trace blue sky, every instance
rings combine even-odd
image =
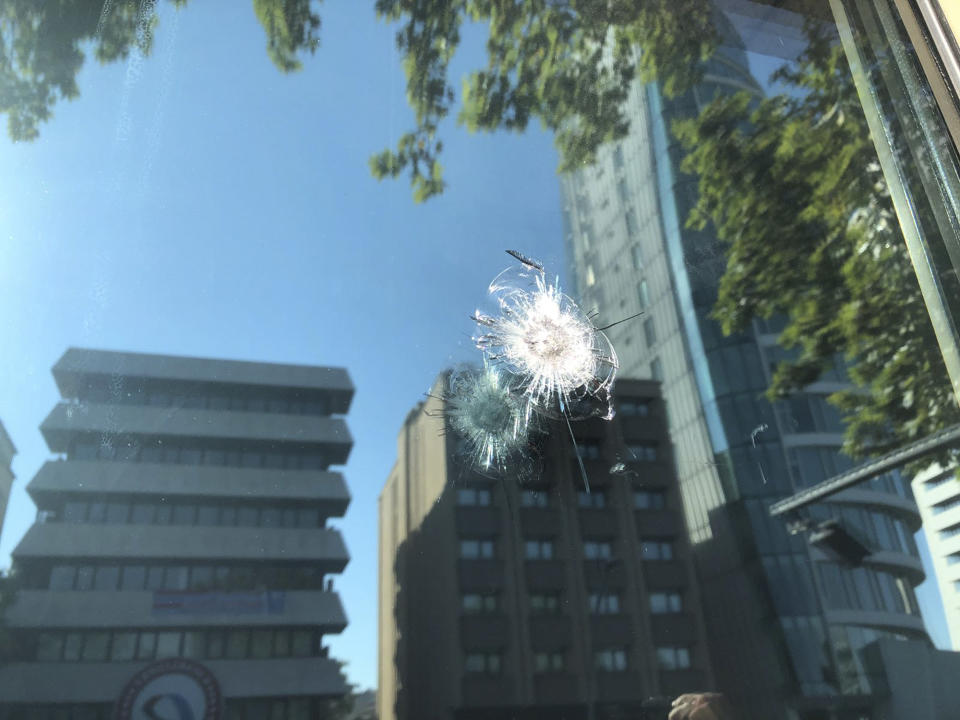
[[[104,66],[88,61],[78,79],[80,98],[58,104],[36,143],[14,145],[0,135],[0,236],[4,253],[0,269],[0,417],[19,450],[13,465],[17,477],[0,548],[1,565],[35,516],[24,486],[49,455],[37,428],[58,397],[49,369],[68,346],[346,366],[358,388],[348,421],[356,442],[345,472],[353,497],[347,516],[339,522],[353,559],[337,582],[351,623],[343,636],[329,638],[334,655],[348,660],[349,679],[365,687],[376,685],[376,498],[394,460],[397,433],[406,414],[447,364],[473,358],[469,315],[483,299],[488,281],[510,262],[503,249],[516,247],[560,270],[563,261],[555,151],[546,134],[473,136],[451,126],[445,136],[448,192],[423,206],[413,204],[407,180],[378,182],[370,176],[366,158],[394,141],[413,121],[404,96],[404,80],[390,27],[376,21],[370,3],[324,3],[322,46],[298,74],[282,75],[267,59],[264,35],[249,3],[194,3],[179,12],[162,3],[154,50],[149,59]],[[465,57],[479,58],[476,34],[467,34]]]
[[[446,365],[475,357],[468,314],[482,301],[488,281],[509,262],[504,249],[517,248],[562,272],[561,216],[555,152],[547,134],[471,136],[451,124],[445,131],[448,192],[423,206],[413,204],[407,181],[378,183],[368,174],[367,157],[393,142],[412,122],[391,28],[375,20],[370,3],[332,2],[323,4],[322,46],[298,74],[283,75],[267,60],[264,35],[248,3],[193,3],[178,12],[163,3],[152,57],[104,66],[88,61],[79,77],[80,98],[59,104],[35,143],[13,145],[0,133],[0,338],[0,417],[18,448],[15,489],[0,546],[0,566],[32,521],[35,509],[22,489],[49,454],[37,428],[58,397],[49,369],[68,346],[346,366],[358,390],[348,420],[356,442],[345,472],[354,499],[341,526],[353,559],[337,582],[351,623],[345,633],[329,639],[334,655],[347,660],[349,680],[364,687],[376,685],[376,498],[395,457],[396,435],[404,417]],[[468,30],[453,77],[482,62],[482,36]],[[941,613],[931,630],[944,635]]]

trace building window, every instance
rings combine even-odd
[[[603,615],[608,614],[618,614],[620,611],[620,600],[619,595],[611,593],[591,593],[589,596],[590,613]]]
[[[499,606],[498,596],[494,594],[488,594],[468,593],[462,595],[462,608],[465,614],[484,614],[496,612]]]
[[[682,594],[677,591],[650,592],[649,599],[650,612],[653,614],[665,614],[678,613],[683,610]]]
[[[657,664],[659,669],[664,670],[688,669],[691,665],[689,648],[684,647],[666,646],[666,647],[656,647]]]
[[[674,550],[672,542],[660,540],[644,539],[640,543],[641,557],[644,560],[659,561],[668,561],[673,559],[674,555]]]
[[[638,292],[640,301],[641,308],[645,310],[650,307],[650,300],[648,284],[646,279],[642,279],[640,283]]]
[[[583,545],[584,557],[589,560],[604,559],[610,559],[613,555],[611,542],[607,541],[585,541]]]
[[[631,208],[625,212],[624,219],[627,233],[629,237],[635,238],[638,234],[639,229],[634,210]],[[637,258],[636,255],[634,259],[636,269],[642,268],[642,263],[639,265],[636,264]]]
[[[665,497],[665,492],[662,490],[648,490],[638,490],[634,492],[634,507],[638,510],[659,510],[664,508],[666,504]]]
[[[655,462],[658,458],[658,448],[657,444],[651,443],[642,443],[640,444],[631,444],[627,445],[627,451],[632,461],[643,462]]]
[[[621,145],[617,145],[614,150],[613,158],[614,164],[615,169],[622,169],[624,166],[624,155],[623,150]]]
[[[457,491],[457,504],[461,506],[489,506],[491,503],[491,494],[488,489],[476,488],[459,488]]]
[[[638,416],[645,417],[649,415],[650,407],[650,400],[630,398],[621,398],[617,406],[618,412],[624,416]]]
[[[596,282],[595,273],[592,265],[588,264],[586,268],[585,277],[585,283],[587,287],[592,287]]]
[[[561,605],[560,593],[537,593],[530,595],[530,605],[531,613],[536,614],[555,614],[559,613]]]
[[[602,490],[594,490],[590,492],[583,490],[578,492],[578,505],[582,508],[593,508],[598,509],[606,507],[606,493]]]
[[[659,381],[663,381],[663,372],[662,363],[659,357],[652,359],[650,366],[650,374],[652,379]]]
[[[549,506],[549,497],[546,492],[526,490],[520,492],[520,504],[524,507],[538,507],[545,508]]]
[[[647,347],[652,347],[656,342],[656,335],[653,317],[648,317],[644,320],[643,327]]]
[[[629,194],[625,180],[621,178],[617,184],[618,197],[619,196],[621,202],[625,205],[629,202]]]
[[[502,666],[502,657],[500,653],[494,652],[486,653],[467,653],[464,666],[465,672],[472,673],[500,674]]]
[[[595,667],[596,669],[607,672],[624,671],[627,669],[627,652],[625,648],[612,648],[600,650],[594,653]]]
[[[938,534],[941,539],[945,539],[953,537],[960,535],[960,523],[959,523],[952,526],[942,530],[940,530]]]
[[[548,560],[554,558],[554,544],[552,540],[548,539],[538,539],[536,540],[526,540],[524,544],[524,550],[525,558],[529,560]]]
[[[493,540],[487,539],[464,539],[460,541],[460,558],[473,559],[482,558],[486,559],[493,558],[494,554],[494,544]]]
[[[602,450],[601,441],[594,439],[585,439],[576,441],[574,450],[579,457],[584,460],[596,460],[601,458],[602,454]]]
[[[553,652],[551,653],[536,653],[534,656],[534,668],[536,673],[560,672],[564,670],[565,666],[565,657],[563,653],[559,652]]]

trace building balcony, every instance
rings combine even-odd
[[[590,625],[593,647],[604,647],[627,644],[629,638],[633,637],[633,629],[628,614],[612,614],[610,615],[595,615],[590,618]]]
[[[665,645],[688,646],[695,644],[698,638],[698,631],[693,616],[688,613],[673,613],[669,614],[655,614],[650,616],[652,641],[657,645]]]
[[[239,499],[272,502],[303,502],[319,509],[324,517],[343,515],[350,501],[350,495],[341,473],[315,470],[285,470],[197,465],[187,465],[74,460],[46,462],[26,488],[39,507],[48,504],[52,498],[67,494],[79,496],[87,494],[122,497],[135,501],[164,497],[170,500],[191,498],[200,501]]]
[[[262,390],[280,395],[292,392],[305,401],[321,397],[329,403],[331,412],[341,414],[347,413],[355,389],[345,368],[184,357],[69,348],[53,367],[53,375],[63,397],[79,397],[87,388],[110,387],[118,375],[138,385],[159,388],[171,393],[193,391],[199,385],[228,389]]]
[[[461,645],[467,652],[503,649],[508,644],[509,626],[509,621],[505,613],[469,615],[460,618],[460,633]]]
[[[635,702],[644,699],[646,695],[639,675],[635,672],[624,671],[620,672],[614,672],[596,671],[596,700],[602,702],[616,701],[621,702]]]
[[[539,673],[534,675],[534,693],[537,704],[544,705],[557,705],[575,703],[580,697],[580,677],[571,673]]]
[[[603,509],[580,509],[579,514],[579,520],[581,535],[585,538],[610,538],[618,534],[619,530],[617,516],[613,509],[605,508]]]
[[[150,663],[145,662],[91,663],[11,663],[0,667],[0,697],[4,703],[113,703],[131,678]],[[335,660],[318,657],[305,658],[262,660],[213,660],[202,662],[215,675],[224,698],[248,698],[290,696],[339,696],[347,691],[346,683]]]
[[[917,505],[914,500],[902,497],[894,493],[854,487],[847,489],[832,496],[828,499],[830,503],[843,506],[845,505],[861,507],[868,509],[877,510],[895,515],[904,521],[914,533],[921,525],[921,516]]]
[[[325,634],[342,632],[348,622],[337,593],[320,591],[220,592],[140,591],[69,591],[21,590],[4,617],[11,628],[76,629],[98,629],[132,627],[143,629],[248,626],[282,626],[318,628]]]
[[[504,561],[496,559],[460,559],[458,565],[460,591],[477,591],[482,592],[499,590],[503,586],[504,580]]]
[[[560,535],[561,530],[560,514],[555,510],[544,508],[520,508],[520,522],[523,533],[527,537]]]
[[[923,582],[926,576],[922,562],[919,558],[905,553],[893,551],[882,550],[871,553],[864,559],[863,564],[867,566],[893,573],[893,574],[906,576],[914,586],[918,585]]]
[[[681,534],[681,522],[676,511],[665,509],[661,510],[637,510],[634,514],[638,534],[642,536],[655,537],[674,537]]]
[[[880,611],[856,610],[828,610],[825,615],[829,625],[849,625],[869,627],[903,633],[915,637],[928,638],[922,616]]]
[[[691,688],[701,688],[706,687],[706,680],[705,673],[701,670],[691,668],[678,670],[661,670],[659,674],[660,688],[660,694],[665,696],[672,697],[691,692]]]
[[[621,428],[624,439],[629,442],[638,441],[646,441],[659,442],[663,436],[663,419],[654,412],[647,416],[630,416],[618,415]]]
[[[623,561],[617,559],[609,560],[600,559],[596,560],[583,560],[584,578],[589,590],[600,590],[619,589],[626,586],[626,574]]]
[[[527,587],[531,592],[544,590],[548,591],[563,590],[566,585],[566,562],[561,560],[527,560],[525,564]]]
[[[567,615],[558,614],[554,615],[542,615],[530,617],[529,627],[531,647],[534,651],[547,652],[557,651],[570,647],[572,640],[571,618]]]
[[[468,673],[463,675],[461,683],[461,705],[491,707],[508,705],[515,702],[516,692],[513,678],[506,673],[495,674],[473,673]]]
[[[58,559],[82,561],[96,559],[148,561],[152,560],[185,562],[196,561],[216,562],[220,561],[311,562],[323,573],[339,573],[346,567],[349,557],[339,531],[327,528],[292,529],[288,528],[182,526],[132,525],[89,525],[46,523],[32,525],[11,555],[16,559]]]
[[[346,462],[353,442],[345,421],[340,418],[308,415],[288,415],[282,414],[114,404],[82,404],[58,403],[41,425],[41,431],[51,451],[63,453],[68,451],[71,440],[79,436],[103,437],[120,435],[168,441],[186,440],[190,442],[229,445],[248,448],[257,445],[282,451],[284,447],[314,449],[322,453],[329,464],[342,464]]]
[[[457,532],[462,536],[491,536],[499,534],[501,525],[500,515],[496,507],[455,507],[455,513]]]
[[[689,583],[685,567],[680,562],[649,561],[643,563],[643,572],[646,585],[648,590],[685,588]]]

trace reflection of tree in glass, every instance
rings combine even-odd
[[[701,0],[529,0],[517,3],[464,0],[425,3],[420,0],[376,0],[373,7],[382,19],[399,24],[397,43],[407,77],[408,97],[416,117],[416,127],[401,137],[396,146],[371,157],[371,170],[378,179],[408,173],[418,202],[442,192],[445,185],[439,158],[443,146],[437,131],[456,103],[456,92],[448,80],[448,69],[466,24],[483,23],[489,30],[487,67],[471,73],[465,80],[458,120],[472,131],[505,129],[522,133],[534,117],[555,133],[563,171],[592,161],[597,149],[605,142],[624,137],[630,127],[624,104],[636,74],[647,80],[658,74],[668,94],[687,88],[700,76],[700,62],[716,44],[712,18]],[[8,114],[10,136],[15,140],[34,139],[58,99],[77,97],[76,76],[84,60],[83,44],[92,42],[96,59],[107,63],[125,58],[135,44],[148,55],[156,22],[156,0],[116,0],[102,6],[82,0],[63,0],[54,4],[23,0],[0,0],[0,112]],[[253,0],[255,13],[267,33],[267,53],[282,71],[299,70],[302,52],[314,53],[319,44],[320,19],[311,0]]]
[[[800,348],[799,359],[779,366],[768,395],[784,396],[816,380],[840,353],[850,361],[849,375],[860,388],[833,394],[830,399],[847,413],[846,451],[856,455],[893,448],[960,420],[950,383],[890,201],[842,48],[809,29],[809,47],[795,64],[782,67],[773,77],[791,90],[757,102],[745,93],[714,99],[696,118],[677,122],[674,129],[689,152],[682,167],[699,177],[699,198],[687,224],[700,229],[711,221],[727,247],[727,263],[714,313],[726,333],[745,329],[753,318],[782,314],[790,318],[779,340],[784,346]]]
[[[76,77],[85,60],[84,46],[91,43],[94,57],[103,64],[127,58],[134,47],[146,56],[150,53],[157,21],[155,0],[116,0],[104,4],[83,0],[64,0],[55,3],[32,0],[0,0],[0,113],[8,114],[8,133],[16,141],[36,139],[40,124],[51,118],[53,105],[60,99],[73,99],[79,95]],[[314,52],[318,44],[319,17],[311,11],[309,0],[253,0],[254,10],[267,34],[267,51],[271,59],[283,72],[300,69],[298,54],[304,51]],[[186,0],[171,0],[175,6],[186,6]]]

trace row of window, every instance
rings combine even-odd
[[[960,535],[960,523],[954,525],[939,531],[938,536],[942,539],[946,539],[954,537]]]
[[[954,498],[932,506],[932,513],[936,515],[950,510],[960,506],[960,496]]]
[[[492,614],[500,611],[500,596],[494,593],[464,593],[461,597],[461,606],[464,614]],[[683,612],[683,597],[681,592],[676,590],[652,592],[648,595],[649,609],[651,613],[657,615]],[[529,596],[530,609],[533,614],[559,614],[562,609],[562,595],[558,591],[549,593],[534,593]],[[590,593],[588,599],[590,612],[594,614],[619,614],[621,610],[621,598],[617,593]]]
[[[658,561],[669,561],[675,558],[673,541],[657,539],[641,539],[640,544],[640,555],[643,560]],[[491,539],[461,539],[459,545],[460,557],[464,559],[489,559],[495,557],[495,541]],[[548,539],[531,539],[524,542],[524,558],[528,560],[550,560],[556,556],[554,540]],[[590,560],[605,560],[614,558],[613,547],[611,541],[600,541],[588,540],[583,543],[584,558]]]
[[[906,614],[918,614],[917,602],[912,588],[906,580],[886,572],[860,567],[849,570],[843,569],[832,563],[818,563],[827,603],[829,609],[861,609]]]
[[[463,670],[468,673],[499,674],[503,668],[503,653],[495,651],[466,653]],[[657,668],[661,670],[670,670],[687,669],[691,667],[691,655],[690,648],[681,646],[660,646],[655,649]],[[622,672],[628,670],[628,648],[606,648],[594,652],[594,669],[604,672]],[[535,653],[534,658],[534,668],[537,673],[558,672],[563,671],[566,666],[566,657],[564,652],[552,652],[548,653]]]
[[[666,491],[655,489],[636,490],[633,495],[635,509],[663,509],[666,505]],[[457,489],[457,505],[462,506],[475,506],[486,507],[492,504],[492,495],[490,490],[481,488],[468,488]],[[589,492],[583,490],[578,492],[577,497],[578,507],[583,508],[601,509],[608,506],[608,496],[606,491],[602,489],[595,489]],[[543,491],[523,490],[519,495],[521,507],[533,507],[546,508],[550,507],[550,497],[548,493]]]
[[[617,403],[617,412],[622,415],[628,417],[646,417],[650,415],[651,405],[651,401],[646,399],[622,398]]]
[[[115,392],[110,388],[86,388],[83,398],[84,402],[194,409],[226,410],[246,412],[311,415],[327,416],[331,413],[330,404],[326,398],[306,400],[285,398],[266,393],[244,396],[225,393],[212,393],[204,391],[193,393],[174,393],[158,391],[145,392],[141,389],[132,389]]]
[[[58,521],[83,524],[113,524],[198,526],[315,528],[324,526],[319,510],[305,507],[300,508],[276,506],[203,504],[157,500],[152,502],[102,501],[70,501],[65,503],[61,513],[47,514],[46,521]]]
[[[195,659],[260,659],[316,656],[321,654],[320,633],[316,629],[258,628],[232,628],[227,630],[200,630],[41,632],[35,635],[34,658],[39,662],[120,662],[180,657]]]
[[[44,583],[42,577],[29,583],[39,589],[46,587],[51,590],[195,590],[242,590],[272,589],[280,590],[323,589],[324,574],[311,566],[293,566],[289,567],[252,565],[227,566],[219,565],[120,565],[114,564],[92,565],[65,565],[51,566],[48,581]]]
[[[296,470],[325,470],[329,464],[322,453],[294,451],[281,452],[275,451],[238,450],[217,448],[199,448],[193,445],[186,446],[173,442],[160,442],[142,445],[130,442],[112,442],[77,439],[68,450],[68,460],[100,460],[168,464],[203,465]]]

